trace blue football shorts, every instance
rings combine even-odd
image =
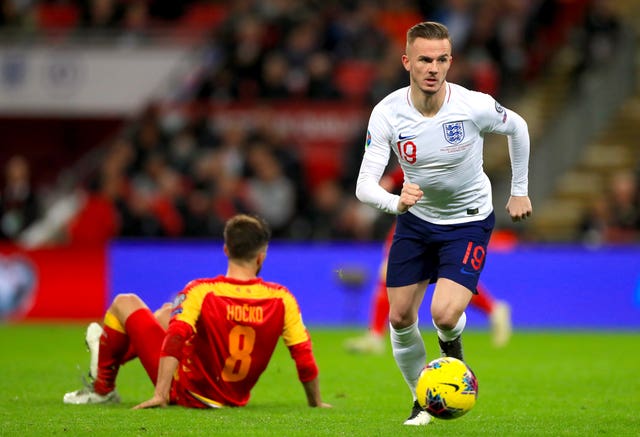
[[[389,252],[386,283],[388,287],[399,287],[414,284],[428,279],[432,284],[440,277],[449,279],[466,287],[475,294],[480,275],[485,263],[487,248],[495,223],[494,211],[484,220],[448,225],[432,224],[417,217],[409,212],[398,216],[392,244]]]

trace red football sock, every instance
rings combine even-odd
[[[378,283],[375,294],[373,304],[373,309],[370,324],[370,331],[375,335],[383,336],[384,335],[388,326],[389,302],[387,292],[386,285],[384,280],[380,280]]]
[[[478,284],[477,289],[478,293],[473,295],[471,299],[470,304],[478,309],[484,313],[488,315],[492,313],[495,302],[493,297],[488,290],[482,285]]]
[[[103,333],[100,338],[100,342],[98,358],[98,366],[96,379],[94,383],[94,389],[96,393],[103,395],[112,391],[115,387],[115,382],[119,368],[122,363],[122,358],[126,352],[129,346],[129,337],[125,334],[105,325],[103,328]]]
[[[148,336],[140,335],[132,335],[131,345],[133,350],[128,351],[126,355],[136,354],[153,382],[157,381],[157,361],[159,358],[158,353],[161,345],[154,341],[149,341]],[[144,332],[149,326],[150,320],[157,322],[152,312],[147,308],[142,308],[133,312],[127,319],[125,324],[127,332],[135,333],[136,332]]]

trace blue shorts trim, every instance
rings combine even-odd
[[[495,225],[495,215],[493,211],[485,220],[449,225],[440,225],[429,223],[409,213],[398,216],[395,233],[389,253],[386,283],[388,287],[399,287],[414,284],[428,279],[432,283],[441,277],[447,278],[466,287],[474,293],[485,262],[488,244]]]

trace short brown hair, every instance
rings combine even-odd
[[[249,260],[257,256],[259,252],[267,246],[271,236],[271,231],[269,226],[261,217],[243,214],[238,214],[227,221],[223,232],[225,244],[227,248],[230,259]]]
[[[437,22],[427,21],[416,24],[407,31],[407,45],[411,44],[418,38],[422,38],[432,40],[437,40],[448,39],[451,44],[451,40],[448,29],[445,25]]]

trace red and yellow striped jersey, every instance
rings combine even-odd
[[[289,348],[310,341],[310,336],[304,325],[297,301],[288,289],[281,285],[264,281],[260,278],[244,281],[219,276],[211,279],[200,279],[190,282],[176,299],[167,335],[174,333],[184,335],[185,330],[192,335],[184,344],[179,367],[174,378],[173,390],[177,403],[189,406],[219,406],[223,405],[242,406],[248,402],[251,390],[267,366],[280,336]],[[201,402],[193,402],[194,398]]]

